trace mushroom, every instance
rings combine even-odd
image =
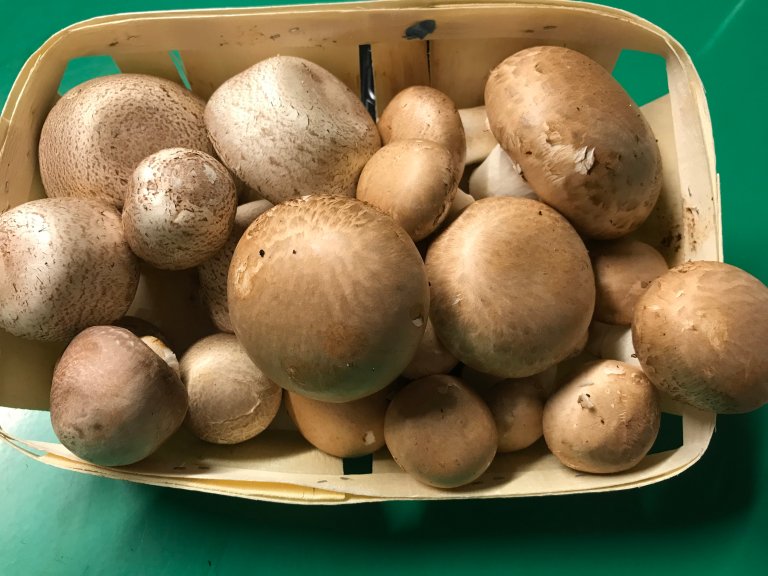
[[[504,453],[522,450],[528,447],[541,438],[543,432],[542,425],[544,402],[545,398],[540,387],[533,377],[524,379],[506,379],[494,385],[485,396],[486,401],[495,421],[498,434],[498,453]]]
[[[548,447],[561,463],[578,471],[592,473],[614,473],[632,469],[643,459],[653,445],[659,430],[661,414],[659,396],[655,388],[640,369],[618,361],[604,360],[587,365],[550,397],[545,405],[543,417],[543,434]]]
[[[172,148],[159,151],[142,160],[133,173],[122,216],[126,238],[135,254],[156,268],[174,270],[192,268],[210,258],[224,246],[233,227],[237,203],[235,185],[229,173],[221,163],[206,153],[190,149]]]
[[[556,46],[540,46],[522,50],[509,57],[492,70],[485,89],[486,110],[492,131],[501,146],[521,168],[526,180],[541,198],[560,212],[584,235],[599,239],[610,239],[625,235],[639,227],[649,215],[658,198],[662,182],[660,152],[652,130],[638,107],[611,74],[598,63],[574,50]]]
[[[103,466],[122,466],[138,462],[151,454],[181,426],[187,410],[187,396],[180,378],[159,356],[128,330],[113,326],[93,326],[78,334],[67,347],[54,370],[50,401],[51,422],[56,436],[72,453],[86,461]]]
[[[664,258],[656,249],[646,243],[634,240],[622,239],[617,241],[595,243],[589,247],[590,255],[596,279],[597,297],[594,318],[601,322],[626,326],[631,325],[635,304],[650,282],[667,271],[668,267]]]
[[[465,135],[466,143],[466,156],[465,160],[467,165],[483,162],[497,144],[496,140],[490,128],[484,106],[479,106],[458,110],[461,120]]]
[[[168,80],[140,74],[116,74],[89,80],[68,91],[55,105],[45,120],[39,141],[39,164],[44,187],[49,197],[73,196],[102,199],[121,209],[133,170],[142,159],[162,149],[179,146],[212,153],[203,119],[204,101],[178,84]]]
[[[450,354],[436,336],[432,322],[428,318],[424,335],[421,340],[413,357],[402,373],[403,377],[413,380],[432,375],[445,374],[449,372],[458,364],[458,360]]]
[[[216,254],[198,266],[198,273],[202,295],[214,324],[220,331],[232,333],[233,329],[229,316],[229,308],[227,298],[227,277],[232,257],[238,242],[249,225],[260,215],[274,206],[268,200],[258,200],[237,206],[234,226],[226,243]]]
[[[46,198],[25,203],[0,215],[0,327],[14,335],[29,339],[49,341],[65,341],[87,326],[111,323],[125,314],[134,298],[139,280],[139,263],[125,240],[119,214],[112,206],[102,201],[80,198]]]
[[[180,363],[181,379],[186,387],[189,398],[189,410],[187,416],[187,425],[196,436],[205,441],[218,444],[235,444],[251,439],[265,430],[276,416],[281,403],[282,391],[255,366],[241,346],[234,335],[221,333],[206,337],[192,345],[183,356]]]
[[[165,342],[156,336],[147,335],[139,338],[146,345],[174,370],[177,375],[180,375],[180,365],[176,354],[169,348]]]
[[[736,267],[718,262],[694,261],[675,267],[653,281],[637,303],[632,326],[633,341],[639,362],[650,380],[660,389],[676,399],[700,409],[724,413],[743,413],[757,409],[768,402],[768,288],[755,277]]]
[[[431,245],[427,253],[426,266],[431,288],[431,317],[438,338],[458,360],[479,371],[503,377],[525,377],[541,372],[582,348],[595,302],[594,278],[587,251],[575,230],[556,211],[537,201],[521,198],[497,197],[474,201]]]
[[[417,242],[432,233],[447,216],[457,189],[451,154],[445,147],[434,142],[423,140],[396,140],[379,149],[365,165],[358,183],[356,197],[374,206],[392,218]]]
[[[508,154],[497,144],[482,163],[472,173],[469,179],[469,191],[472,197],[477,200],[487,197],[500,196],[510,196],[528,198],[538,200],[538,197],[523,177],[520,166],[510,158]]]
[[[419,481],[440,488],[454,488],[473,482],[486,471],[495,456],[498,439],[496,427],[490,410],[479,396],[455,377],[444,375],[435,375],[411,382],[395,395],[386,412],[384,430],[386,444],[393,458],[402,469]]]
[[[320,66],[304,59],[291,56],[275,56],[261,61],[222,84],[209,99],[205,112],[205,122],[216,150],[224,164],[260,196],[275,204],[290,198],[309,194],[354,196],[358,178],[365,164],[381,145],[379,134],[373,121],[356,95],[336,77]]]
[[[455,173],[455,182],[459,182],[464,169],[466,152],[466,140],[460,115],[454,103],[446,94],[427,86],[411,86],[396,94],[386,107],[379,118],[378,126],[384,145],[397,140],[412,139],[427,140],[440,144],[449,150],[452,156]]]
[[[314,446],[325,453],[342,458],[354,458],[372,454],[384,446],[384,418],[388,403],[389,387],[374,394],[351,402],[339,403],[330,403],[307,398],[292,392],[286,392],[286,405],[291,418],[304,438]]]
[[[253,222],[242,237],[234,253],[228,277],[228,294],[231,323],[237,336],[255,364],[274,382],[286,389],[324,402],[345,402],[368,396],[392,382],[410,362],[421,340],[428,317],[429,293],[423,262],[410,237],[388,217],[363,202],[346,197],[308,196],[281,203]]]

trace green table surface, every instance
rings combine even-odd
[[[84,574],[179,575],[260,573],[407,573],[646,574],[650,573],[727,574],[763,573],[768,543],[768,407],[746,416],[719,417],[716,432],[703,460],[678,477],[646,488],[608,494],[461,502],[397,502],[335,507],[279,505],[132,484],[66,472],[37,463],[0,444],[0,575]],[[768,5],[760,0],[681,1],[661,0],[611,0],[611,4],[643,16],[673,34],[689,51],[705,84],[713,122],[722,193],[725,258],[768,283],[768,191],[765,184],[768,82],[765,71]],[[25,59],[51,35],[67,25],[93,16],[127,11],[254,5],[247,0],[115,0],[44,0],[21,2],[0,0],[0,96],[4,99]],[[0,423],[10,431],[27,438],[51,438],[47,413],[0,408]],[[640,103],[658,95],[659,84],[634,69],[631,59],[616,74]]]

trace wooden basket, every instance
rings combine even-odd
[[[206,98],[225,80],[259,60],[278,53],[303,56],[325,67],[356,91],[360,89],[359,46],[370,44],[377,106],[380,111],[395,93],[409,85],[429,84],[449,94],[461,108],[482,104],[484,83],[491,68],[513,52],[537,44],[559,44],[578,49],[611,70],[623,48],[656,54],[666,60],[669,94],[642,107],[658,138],[664,165],[662,198],[638,236],[660,248],[672,265],[691,259],[722,260],[719,191],[710,121],[702,84],[685,50],[663,30],[627,12],[586,3],[555,0],[468,3],[405,0],[346,4],[145,13],[99,17],[70,27],[54,35],[28,59],[11,90],[0,123],[0,211],[44,195],[37,163],[37,142],[44,118],[58,98],[57,90],[68,62],[76,56],[110,55],[122,71],[147,73],[180,80],[177,55],[193,91]],[[682,417],[682,446],[649,455],[633,471],[610,475],[583,475],[561,466],[541,443],[519,454],[499,455],[487,473],[472,485],[456,490],[438,490],[418,483],[400,470],[385,450],[374,456],[371,473],[344,475],[342,461],[311,448],[295,431],[281,430],[279,423],[254,440],[235,447],[208,446],[181,431],[153,456],[138,464],[113,470],[82,462],[60,445],[15,438],[0,430],[3,440],[39,461],[61,468],[136,482],[258,499],[302,503],[345,503],[398,499],[452,499],[525,496],[616,490],[646,485],[674,476],[695,463],[705,451],[714,429],[715,416],[665,399],[664,411]],[[0,405],[18,408],[47,409],[53,365],[64,345],[28,342],[0,332]],[[168,274],[145,270],[133,313],[151,318],[189,341],[208,330],[203,311],[195,308],[190,275],[179,274],[167,285]],[[631,362],[631,341],[625,331],[591,344]]]

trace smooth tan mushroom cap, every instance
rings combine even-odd
[[[89,326],[114,322],[126,313],[136,293],[139,280],[139,263],[125,240],[119,214],[112,206],[102,201],[80,198],[46,198],[25,203],[0,215],[0,327],[14,335],[35,340],[64,341]]]
[[[653,281],[636,305],[632,329],[634,347],[643,370],[657,387],[679,400],[698,408],[723,413],[743,413],[757,409],[768,402],[768,288],[752,275],[729,264],[700,261],[677,266]]]
[[[651,448],[659,431],[661,415],[658,392],[639,368],[617,361],[605,360],[587,365],[550,397],[544,408],[543,431],[547,446],[564,465],[579,471],[593,473],[615,473],[631,469],[641,461]]]
[[[532,377],[525,379],[508,379],[498,383],[485,395],[486,402],[493,415],[498,433],[498,452],[503,453],[517,451],[527,448],[539,439],[543,433],[542,425],[544,404],[544,399],[540,385]]]
[[[454,103],[447,95],[436,89],[425,86],[412,86],[401,91],[390,101],[379,118],[378,127],[384,145],[397,140],[410,139],[428,140],[442,145],[450,151],[453,159],[456,183],[460,180],[464,169],[466,156],[466,142],[464,130],[459,112]]]
[[[258,200],[237,206],[234,227],[225,245],[211,258],[199,265],[198,270],[201,291],[212,321],[219,330],[230,333],[234,332],[229,315],[229,309],[227,297],[227,279],[231,260],[238,242],[249,225],[260,215],[274,206],[268,200]]]
[[[325,453],[342,458],[353,458],[372,454],[384,446],[384,416],[389,403],[387,396],[390,388],[386,388],[370,396],[346,403],[334,403],[324,402],[304,397],[292,392],[286,392],[286,406],[293,421],[304,438],[314,446]]]
[[[447,350],[437,337],[432,322],[428,318],[426,329],[413,357],[407,367],[402,372],[403,377],[414,380],[432,375],[447,374],[458,364],[458,360]]]
[[[80,458],[102,466],[120,466],[135,463],[150,455],[181,426],[187,410],[187,397],[184,387],[177,374],[159,356],[128,330],[112,326],[96,326],[84,330],[73,339],[59,361],[54,372],[51,393],[51,420],[54,431],[62,444]]]
[[[86,81],[67,92],[54,106],[43,125],[39,146],[40,169],[44,187],[49,197],[72,196],[102,199],[121,209],[132,172],[141,160],[163,148],[184,147],[213,153],[203,120],[205,102],[181,86],[169,80],[138,74],[116,74]]]
[[[126,238],[135,254],[155,267],[160,269],[179,270],[195,267],[216,254],[226,242],[234,224],[237,200],[234,182],[225,167],[213,157],[203,152],[181,148],[172,148],[159,151],[142,160],[133,173],[129,190],[126,196],[122,217]]]
[[[563,47],[541,46],[519,51],[502,62],[491,73],[485,89],[486,109],[492,131],[503,148],[520,166],[527,181],[542,200],[556,208],[585,236],[607,239],[623,236],[637,228],[645,221],[656,203],[661,187],[661,162],[659,148],[650,127],[638,107],[611,74],[597,63],[581,53]]]
[[[619,240],[621,241],[596,243],[589,248],[596,280],[597,298],[594,318],[601,322],[627,326],[631,324],[635,306],[638,300],[653,280],[667,271],[668,267],[664,257],[653,247],[643,242],[632,240]]]
[[[479,371],[504,377],[523,377],[539,373],[582,348],[593,311],[595,298],[594,278],[586,248],[576,232],[562,216],[544,204],[533,200],[497,196],[474,202],[430,246],[426,260],[427,273],[431,286],[431,317],[438,338],[457,359]]]
[[[364,203],[347,197],[309,196],[280,203],[253,222],[236,247],[229,273],[228,288],[230,316],[235,332],[252,359],[268,377],[282,387],[321,401],[346,402],[372,394],[392,382],[411,360],[425,329],[429,306],[429,293],[422,259],[409,236],[388,217]]]
[[[421,240],[433,232],[447,216],[457,189],[450,152],[443,145],[423,140],[396,140],[384,146],[372,156],[363,170],[358,183],[356,197],[360,200],[370,204],[389,216],[409,234],[414,241]]]
[[[495,456],[498,438],[495,424],[490,410],[478,395],[458,379],[451,376],[437,375],[417,380],[407,385],[394,396],[386,413],[385,424],[386,445],[400,467],[419,481],[440,488],[453,488],[470,483],[483,474]]]
[[[233,334],[214,334],[195,343],[183,356],[180,363],[181,378],[189,396],[189,411],[187,417],[187,425],[197,437],[208,442],[220,444],[236,444],[252,438],[264,431],[273,420],[281,404],[282,390],[265,376],[252,362]]]
[[[223,83],[209,99],[205,112],[205,122],[216,150],[225,165],[259,195],[275,204],[287,199],[310,194],[354,196],[358,178],[365,164],[381,144],[376,126],[357,96],[335,76],[320,66],[301,58],[289,56],[275,56],[262,61]]]

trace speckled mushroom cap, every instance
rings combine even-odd
[[[375,124],[356,95],[329,71],[305,59],[289,56],[275,56],[262,61],[222,84],[210,98],[205,111],[205,122],[216,150],[224,164],[260,196],[276,204],[286,199],[309,194],[354,196],[357,180],[367,160],[380,146],[380,137]]]
[[[755,277],[736,267],[721,262],[693,261],[673,268],[652,282],[636,304],[632,327],[633,343],[640,363],[648,377],[657,387],[679,400],[701,409],[724,413],[742,413],[757,409],[768,402],[768,288]]]
[[[44,187],[49,197],[72,196],[104,199],[121,209],[132,171],[142,159],[162,149],[179,146],[213,152],[203,120],[205,102],[178,84],[168,80],[141,74],[117,74],[89,80],[68,91],[51,110],[43,126],[39,146],[39,162]]]
[[[492,71],[485,88],[486,112],[494,135],[502,147],[522,169],[522,173],[537,195],[564,215],[585,236],[602,239],[621,237],[639,227],[654,207],[661,188],[661,162],[659,148],[650,127],[638,107],[611,74],[596,62],[581,53],[563,47],[542,46],[522,50],[507,58]]]
[[[177,373],[159,356],[130,331],[115,326],[94,326],[83,331],[72,340],[55,368],[51,392],[51,422],[55,433],[64,446],[82,459],[104,466],[120,466],[134,463],[150,455],[181,426],[187,411],[187,393]]]
[[[236,335],[256,365],[273,381],[282,387],[322,401],[346,402],[370,395],[390,384],[409,363],[424,333],[429,307],[429,290],[422,260],[410,237],[387,216],[359,200],[335,196],[308,196],[280,203],[255,220],[242,237],[233,256],[228,279],[230,317]]]
[[[543,371],[581,349],[594,308],[595,288],[593,273],[586,248],[573,227],[556,211],[541,202],[522,198],[497,197],[482,199],[471,204],[429,247],[426,260],[427,273],[431,287],[431,318],[437,336],[453,356],[480,372],[513,378],[529,376]]]
[[[57,341],[66,340],[88,326],[113,322],[126,313],[137,290],[139,278],[139,264],[124,238],[120,215],[112,206],[102,201],[80,198],[45,198],[17,206],[0,216],[0,327],[17,336],[36,340]]]
[[[134,252],[141,258],[158,268],[176,270],[191,268],[213,256],[226,242],[233,227],[237,204],[237,197],[234,182],[225,167],[213,157],[201,151],[182,148],[172,148],[162,150],[142,160],[133,172],[122,215],[126,238]]]
[[[273,207],[273,204],[266,200],[256,200],[237,207],[234,227],[225,245],[213,256],[198,266],[198,273],[202,295],[207,306],[211,319],[219,330],[230,333],[234,331],[230,320],[227,296],[227,278],[230,264],[236,247],[241,237],[249,225],[261,214]]]

